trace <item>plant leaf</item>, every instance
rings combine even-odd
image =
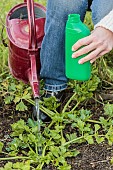
[[[23,111],[27,110],[27,107],[23,102],[22,100],[21,102],[18,102],[20,103],[16,105],[16,110]]]

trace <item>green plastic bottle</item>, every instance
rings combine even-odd
[[[85,81],[90,79],[91,73],[91,65],[89,61],[82,64],[79,64],[78,61],[82,58],[86,56],[86,54],[78,57],[76,58],[72,58],[73,51],[72,50],[72,46],[80,39],[89,35],[90,35],[90,31],[88,27],[80,20],[80,15],[78,14],[70,14],[69,16],[68,14],[68,19],[66,24],[65,37],[65,52],[66,56],[65,63],[66,61],[66,66],[65,71],[66,69],[66,74],[67,78],[77,80]]]

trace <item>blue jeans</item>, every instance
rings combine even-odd
[[[81,18],[82,22],[83,21],[85,16],[88,5],[88,0],[48,0],[47,7],[47,12],[45,28],[45,35],[42,43],[41,54],[40,53],[41,59],[41,68],[40,77],[44,79],[45,83],[45,90],[52,91],[60,91],[66,89],[67,85],[67,81],[68,81],[65,75],[65,27],[68,16],[68,14],[72,13],[76,13],[80,14]],[[92,19],[94,24],[98,23],[105,15],[109,13],[110,9],[111,11],[113,7],[113,0],[102,0],[93,0],[91,8],[92,10]]]

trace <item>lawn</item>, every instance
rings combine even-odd
[[[32,109],[34,105],[34,102],[30,85],[15,79],[10,73],[8,65],[8,48],[3,46],[3,41],[8,45],[8,41],[5,26],[5,18],[9,10],[15,5],[23,1],[10,0],[12,1],[1,0],[0,7],[0,33],[1,37],[0,42],[0,61],[1,65],[0,70],[0,170],[77,170],[113,170],[113,96],[113,64],[112,60],[113,51],[101,58],[92,65],[92,74],[91,79],[86,82],[73,81],[69,81],[65,99],[62,105],[57,103],[56,98],[52,97],[43,101],[40,100],[40,109],[42,110],[51,117],[51,122],[47,123],[41,122],[41,133],[38,132],[38,122],[32,119]],[[87,12],[84,23],[92,30],[93,29],[93,25],[91,21],[91,13]],[[40,93],[43,94],[43,80],[40,81]],[[38,2],[46,6],[46,0],[39,0]],[[60,113],[56,110],[59,106],[61,107]],[[42,154],[39,154],[39,149],[42,149]]]

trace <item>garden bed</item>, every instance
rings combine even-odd
[[[69,165],[70,164],[71,165],[71,169],[74,170],[109,170],[111,169],[112,170],[113,168],[112,164],[110,163],[113,156],[113,146],[108,145],[108,144],[107,140],[99,144],[96,143],[96,142],[93,144],[89,144],[86,142],[80,143],[82,144],[76,143],[78,144],[72,144],[70,147],[70,149],[75,148],[80,152],[76,157],[66,158]],[[11,125],[21,119],[27,121],[28,118],[31,117],[31,110],[24,112],[20,112],[15,110],[15,105],[6,105],[2,103],[1,107],[0,108],[0,142],[1,140],[4,144],[4,149],[2,150],[6,151],[5,149],[7,146],[8,142],[11,142],[12,139],[11,139],[10,135],[12,131],[11,129]],[[100,116],[103,116],[103,108],[101,104],[98,104],[97,102],[92,104],[87,104],[85,107],[89,108],[93,114],[93,120],[97,120]],[[54,165],[50,163],[51,164],[43,166],[43,169],[46,170],[57,170]],[[68,133],[66,134],[72,133],[72,131],[71,127],[67,126],[69,127],[65,128],[65,134]],[[8,161],[0,161],[0,167],[3,167]],[[14,163],[18,161],[21,161],[21,159],[17,160],[9,160]],[[0,157],[8,157],[4,154],[3,155],[2,153]]]

